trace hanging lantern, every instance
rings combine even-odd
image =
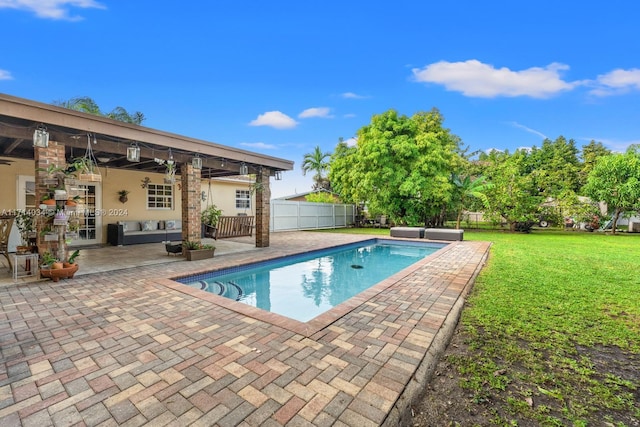
[[[200,157],[196,154],[196,156],[192,158],[192,164],[193,168],[197,170],[201,170],[202,168],[202,158]]]
[[[139,146],[135,143],[134,143],[127,148],[127,160],[131,162],[139,162],[140,160],[140,150]]]
[[[40,147],[44,148],[48,147],[49,138],[49,134],[46,129],[42,124],[34,131],[33,140],[33,147]]]

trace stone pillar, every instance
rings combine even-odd
[[[49,186],[45,183],[45,179],[49,178],[46,170],[51,165],[58,167],[66,167],[65,146],[50,140],[47,147],[34,147],[35,171],[35,203],[37,208],[41,201],[44,195],[49,193]],[[38,251],[41,254],[49,249],[54,254],[57,250],[57,242],[45,242],[41,232],[44,228],[47,222],[47,218],[43,213],[37,217],[36,226]]]
[[[256,174],[255,196],[256,210],[256,247],[269,247],[270,203],[270,169],[263,168]]]
[[[201,187],[201,171],[192,167],[191,163],[184,163],[181,167],[181,192],[182,210],[181,214],[182,222],[182,239],[190,241],[201,241],[201,201],[200,197]]]

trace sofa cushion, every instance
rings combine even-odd
[[[168,230],[175,230],[176,228],[176,221],[174,220],[166,220],[165,223],[165,229]]]
[[[121,221],[117,224],[119,224],[123,226],[123,232],[139,231],[141,230],[140,223],[137,221]]]
[[[141,231],[154,231],[158,230],[158,221],[156,220],[146,220],[140,222],[140,227]]]

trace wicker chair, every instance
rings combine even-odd
[[[11,260],[9,256],[8,248],[9,238],[14,220],[16,216],[10,215],[0,216],[0,254],[4,255],[8,262],[9,270],[12,271],[12,267]]]

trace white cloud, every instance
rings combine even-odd
[[[356,114],[352,113],[348,113],[343,115],[344,118],[355,118],[356,116]]]
[[[278,129],[288,129],[293,128],[298,124],[295,120],[283,113],[279,111],[272,111],[262,114],[258,115],[257,119],[254,120],[249,123],[250,126],[269,126]]]
[[[593,141],[600,142],[608,148],[615,152],[622,153],[626,151],[629,146],[634,145],[640,145],[640,140],[622,140],[606,139],[594,137],[581,137],[577,139],[588,141]]]
[[[518,123],[514,121],[515,122],[511,122],[511,125],[518,128],[522,129],[528,132],[536,135],[541,137],[543,139],[547,139],[547,136],[541,132]]]
[[[299,114],[297,118],[311,118],[315,117],[324,118],[333,118],[334,116],[330,114],[330,109],[326,107],[315,107],[306,109]]]
[[[599,75],[595,83],[596,88],[591,90],[590,93],[597,96],[605,96],[626,93],[632,90],[640,90],[640,69],[631,69],[629,70],[617,69],[605,74]]]
[[[350,138],[349,138],[344,141],[347,145],[347,146],[352,147],[357,145],[357,138],[353,137],[352,137]]]
[[[339,95],[343,98],[348,99],[363,99],[367,98],[366,96],[355,94],[357,93],[350,92],[346,92]]]
[[[105,6],[93,0],[0,0],[0,8],[9,8],[23,10],[28,10],[34,12],[38,17],[47,19],[77,21],[83,19],[81,16],[71,16],[68,9],[71,7],[85,8],[91,8],[106,9]]]
[[[248,142],[243,142],[238,145],[249,147],[255,149],[263,149],[270,150],[278,148],[274,145],[261,142],[250,143]]]
[[[498,69],[489,64],[484,64],[477,60],[470,60],[463,62],[452,62],[442,61],[428,65],[421,69],[415,68],[411,70],[416,81],[420,82],[442,84],[447,90],[460,92],[467,96],[475,97],[490,98],[501,96],[509,97],[526,96],[537,98],[548,98],[562,91],[570,90],[584,82],[566,82],[560,78],[560,72],[568,69],[568,65],[553,63],[544,68],[534,67],[519,71],[513,71],[504,67]]]
[[[0,80],[12,80],[13,78],[10,72],[5,70],[0,69]]]

